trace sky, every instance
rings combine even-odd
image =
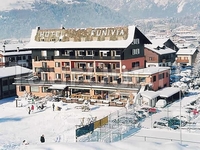
[[[82,112],[81,109],[76,109],[75,106],[80,106],[80,104],[70,104],[54,103],[58,106],[62,106],[62,111],[53,111],[51,102],[47,103],[45,110],[41,111],[36,109],[28,115],[28,106],[23,101],[24,107],[15,107],[16,105],[13,97],[8,99],[0,100],[0,150],[19,150],[23,149],[38,150],[60,150],[64,149],[77,150],[83,149],[92,150],[103,150],[107,149],[124,150],[161,150],[196,150],[200,150],[200,143],[194,143],[199,142],[200,136],[199,131],[191,130],[182,130],[182,140],[185,142],[180,143],[180,130],[159,129],[155,129],[151,127],[152,122],[167,114],[166,109],[169,110],[168,115],[173,115],[172,111],[177,110],[180,102],[176,102],[168,108],[164,108],[152,116],[147,117],[141,124],[142,128],[136,128],[126,132],[130,132],[129,135],[121,140],[118,139],[110,143],[102,141],[103,142],[75,142],[75,133],[76,125],[80,125],[83,117],[85,118],[85,124],[87,124],[87,120],[97,116],[97,120],[98,120],[106,116],[119,110],[121,111],[125,109],[120,107],[111,107],[90,105],[90,111],[86,112]],[[198,97],[197,93],[193,93],[189,96],[185,97],[182,101],[182,107],[191,101],[192,101]],[[40,140],[40,136],[44,134],[46,142],[41,144]],[[200,122],[200,117],[197,117],[191,121],[197,121],[196,127]],[[23,145],[22,143],[23,139],[27,141],[28,145]],[[189,142],[184,141],[193,141],[193,143]],[[121,129],[124,129],[123,125]]]

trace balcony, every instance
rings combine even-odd
[[[45,56],[43,57],[39,57],[36,59],[33,60],[35,61],[53,61],[54,60],[54,56],[49,57]]]
[[[74,72],[94,72],[94,68],[72,68],[71,71]]]
[[[177,59],[176,62],[179,63],[189,63],[189,60],[187,59]]]
[[[96,72],[107,72],[120,73],[120,69],[102,69],[98,68],[97,67]]]
[[[99,86],[103,88],[109,87],[110,88],[116,89],[121,88],[129,88],[133,89],[134,88],[138,90],[138,88],[139,90],[141,86],[140,84],[136,84],[132,83],[132,84],[123,83],[117,84],[119,83],[102,83],[96,82],[90,81],[92,82],[75,81],[69,81],[53,80],[55,81],[47,80],[39,80],[41,79],[33,80],[29,80],[25,78],[19,78],[15,79],[15,80],[14,84],[18,85],[22,84],[35,85],[48,85],[48,86],[52,84],[64,84],[68,86],[69,87],[79,87],[77,86],[82,87],[80,86],[86,87],[90,87],[90,88],[94,87]]]
[[[64,66],[66,67],[62,67],[62,71],[70,71],[70,66]]]
[[[104,56],[100,57],[102,56],[76,56],[72,55],[74,56],[56,56],[53,58],[58,59],[68,59],[83,60],[121,60],[121,57],[107,56],[102,57]]]
[[[54,68],[39,68],[40,72],[54,72]]]

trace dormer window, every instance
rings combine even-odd
[[[132,49],[132,55],[136,55],[140,54],[140,49]]]
[[[135,39],[134,38],[132,44],[137,45],[135,44],[140,44],[140,39],[138,38]]]
[[[116,50],[115,52],[115,56],[119,56],[118,57],[121,55],[121,51],[120,50]]]
[[[86,56],[93,56],[93,51],[88,51],[90,50],[86,51]]]
[[[84,56],[85,55],[84,50],[79,50],[78,52],[78,56]]]
[[[70,56],[70,53],[73,51],[71,50],[65,50],[64,52],[64,56]]]
[[[103,56],[107,56],[107,53],[110,51],[106,50],[102,50],[100,52],[102,57]]]

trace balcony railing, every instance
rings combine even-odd
[[[134,88],[139,89],[141,87],[140,84],[136,84],[132,83],[133,84],[123,83],[123,82],[119,84],[117,83],[105,83],[97,82],[89,81],[91,82],[75,81],[65,81],[57,80],[53,81],[47,80],[42,80],[38,79],[34,80],[29,80],[25,78],[19,78],[15,79],[14,85],[15,84],[21,84],[38,85],[43,85],[47,84],[45,85],[60,84],[64,84],[69,86],[70,87],[81,86],[81,85],[85,86],[89,86],[93,87],[98,86],[106,87],[121,88]]]
[[[177,59],[176,62],[179,63],[189,63],[189,60],[187,59]]]
[[[74,72],[94,72],[94,68],[71,68],[71,71]]]
[[[66,67],[62,67],[62,71],[70,71],[70,66],[64,66]]]
[[[54,72],[54,68],[39,68],[40,72]]]
[[[96,72],[111,72],[120,73],[120,69],[96,69]]]

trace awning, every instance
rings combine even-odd
[[[181,91],[179,88],[173,87],[165,87],[167,88],[163,88],[162,90],[156,91],[159,93],[160,97],[168,98],[169,97]]]
[[[64,90],[67,86],[68,85],[58,84],[53,84],[53,85],[48,88],[48,89],[55,90]]]

